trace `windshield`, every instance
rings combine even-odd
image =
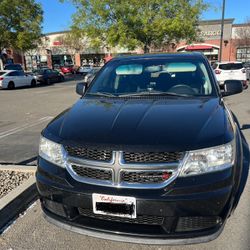
[[[226,64],[221,64],[219,65],[219,69],[226,70],[238,70],[243,68],[243,64],[241,63],[228,63]]]
[[[6,73],[7,72],[1,72],[0,70],[0,76]]]
[[[86,95],[92,95],[119,96],[154,95],[162,95],[167,94],[171,95],[175,94],[190,96],[205,96],[214,95],[214,88],[209,77],[207,69],[203,62],[192,59],[188,60],[180,59],[180,61],[171,59],[141,59],[114,61],[107,64],[95,80]]]

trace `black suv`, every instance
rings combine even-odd
[[[244,188],[249,168],[249,153],[246,141],[239,128],[236,118],[224,103],[223,96],[239,93],[243,90],[240,81],[225,81],[225,91],[221,93],[212,69],[204,55],[195,53],[133,56],[114,58],[101,69],[87,90],[85,83],[78,83],[76,90],[82,96],[75,105],[58,116],[42,131],[38,156],[37,185],[43,210],[47,219],[57,225],[84,234],[108,239],[155,244],[197,243],[214,239],[221,233],[227,219],[235,208]]]
[[[7,64],[4,66],[4,70],[14,70],[23,71],[23,69],[21,65],[19,64]]]

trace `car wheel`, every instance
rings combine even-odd
[[[35,87],[36,85],[36,81],[33,79],[31,82],[31,87]]]
[[[10,81],[12,82],[9,82],[8,87],[8,89],[14,89],[15,87],[15,86],[14,82]]]
[[[60,76],[60,82],[63,82],[65,80],[64,76]]]
[[[50,85],[51,82],[49,78],[46,80],[46,84],[49,85]]]

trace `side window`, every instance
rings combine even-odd
[[[18,76],[24,76],[24,72],[23,71],[20,71],[16,72]]]
[[[10,76],[18,76],[18,72],[11,72],[7,75]]]

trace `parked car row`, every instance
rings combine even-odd
[[[59,70],[64,74],[80,74],[84,76],[91,72],[95,71],[95,69],[99,69],[101,67],[93,67],[92,65],[86,64],[87,65],[83,65],[79,67],[77,67],[73,65],[67,65],[61,66],[58,68],[57,66],[58,70]]]
[[[64,81],[64,76],[61,72],[47,68],[42,68],[30,73],[26,73],[22,70],[6,70],[0,71],[0,88],[5,89],[13,89],[17,87],[28,86],[34,87],[37,84],[52,84],[50,83],[60,82]]]

